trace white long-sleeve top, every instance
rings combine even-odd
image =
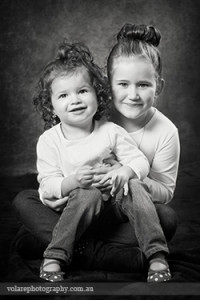
[[[65,138],[62,132],[60,123],[45,132],[39,137],[37,145],[37,164],[40,198],[42,201],[44,192],[50,198],[61,198],[61,183],[64,178],[75,173],[80,166],[99,166],[103,164],[103,160],[112,156],[112,153],[114,153],[118,161],[123,165],[129,166],[135,172],[139,179],[144,179],[149,172],[149,164],[147,159],[143,153],[138,149],[135,142],[123,128],[111,122],[99,121],[95,121],[95,124],[93,132],[85,138],[79,139],[69,140]]]
[[[144,180],[144,181],[148,186],[151,192],[153,201],[156,202],[165,204],[171,201],[175,189],[178,169],[180,153],[180,145],[178,131],[174,124],[165,116],[159,111],[160,110],[155,109],[155,113],[149,122],[141,129],[135,132],[129,133],[131,137],[135,140],[139,148],[145,155],[148,159],[150,166],[150,171],[148,175]]]

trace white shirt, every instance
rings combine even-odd
[[[59,124],[44,132],[39,138],[37,145],[37,158],[38,180],[40,184],[39,191],[41,201],[44,193],[50,198],[61,198],[61,183],[64,178],[75,173],[81,166],[89,165],[90,166],[99,166],[103,164],[103,160],[112,156],[111,152],[114,153],[118,161],[123,165],[130,166],[140,180],[141,179],[145,178],[149,172],[149,164],[147,159],[143,153],[138,149],[136,143],[123,128],[111,122],[99,121],[95,121],[95,126],[93,132],[86,137],[81,139],[69,140],[65,138],[62,132],[60,124]]]
[[[140,150],[144,153],[148,160],[150,165],[150,171],[148,177],[143,180],[148,186],[151,192],[153,201],[160,203],[168,203],[172,199],[175,189],[178,169],[180,153],[180,147],[178,131],[174,124],[165,116],[159,111],[155,108],[155,113],[149,122],[141,129],[133,133],[129,133],[136,142]]]

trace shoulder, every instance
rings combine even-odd
[[[40,142],[51,143],[55,141],[59,138],[60,134],[60,124],[58,124],[52,127],[53,128],[48,129],[43,133],[40,135],[38,142]]]
[[[178,134],[178,130],[174,123],[167,117],[161,112],[157,109],[156,109],[155,113],[151,121],[149,122],[148,127],[156,133],[156,132],[164,137],[165,136],[172,136],[176,134]]]
[[[105,137],[106,135],[113,141],[117,139],[115,138],[121,137],[119,136],[128,138],[129,136],[128,132],[125,129],[118,125],[110,121],[97,121],[101,123],[99,123],[99,127],[100,131],[104,134]]]

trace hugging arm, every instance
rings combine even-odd
[[[165,140],[165,143],[160,148],[155,155],[151,168],[149,176],[144,179],[144,181],[147,185],[152,195],[152,200],[157,203],[168,204],[166,203],[170,202],[173,196],[176,184],[180,154],[180,146],[179,137],[177,129]]]
[[[121,127],[113,123],[111,129],[109,133],[110,135],[110,139],[112,147],[111,146],[113,152],[121,166],[120,168],[113,170],[107,170],[106,174],[102,177],[98,184],[100,185],[111,185],[111,195],[114,196],[121,188],[125,187],[125,194],[129,193],[128,192],[128,183],[129,179],[136,178],[142,179],[146,177],[149,172],[149,164],[147,159],[141,151],[137,147],[133,140],[125,130]]]
[[[134,176],[130,178],[136,178],[142,180],[148,175],[149,171],[149,163],[145,155],[138,149],[137,145],[133,139],[128,133],[125,129],[115,124],[113,124],[113,130],[114,134],[112,136],[110,133],[110,137],[113,147],[113,151],[117,159],[121,165],[130,167],[134,173]]]

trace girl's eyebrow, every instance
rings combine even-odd
[[[139,80],[138,79],[138,83],[145,83],[152,84],[152,80],[145,79],[141,80],[143,79]]]
[[[79,89],[83,88],[88,87],[88,88],[92,86],[93,85],[88,84],[84,84],[82,85],[77,89]]]
[[[67,93],[67,90],[62,90],[64,91],[60,91],[52,94],[56,95],[55,96],[65,93]]]
[[[115,80],[119,82],[123,81],[126,82],[130,80],[127,79],[117,79]]]

